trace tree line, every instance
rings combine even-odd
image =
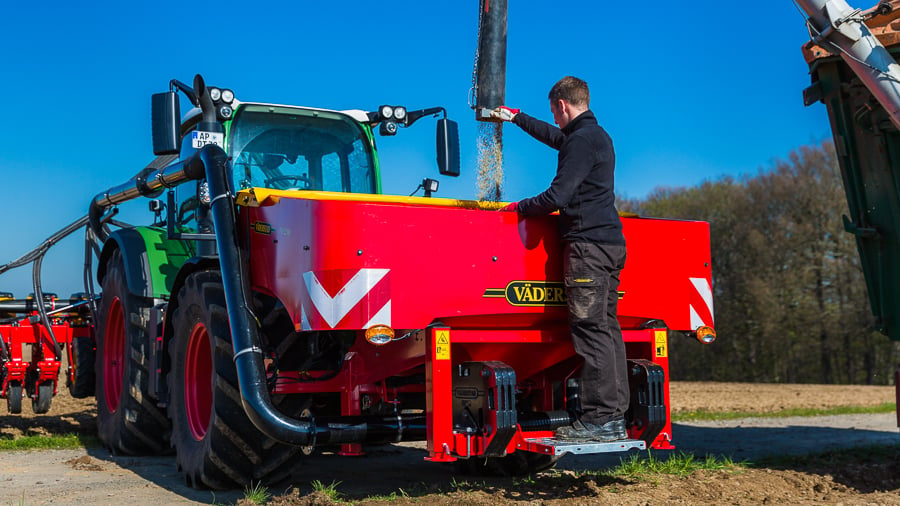
[[[843,230],[842,215],[848,212],[833,144],[827,142],[800,148],[755,175],[738,178],[726,177],[689,188],[658,188],[642,199],[618,199],[618,210],[656,217],[701,220],[710,224],[715,319],[718,341],[705,346],[691,339],[669,336],[671,379],[680,380],[813,383],[892,384],[894,372],[900,360],[900,346],[876,330],[854,237]]]

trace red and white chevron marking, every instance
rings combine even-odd
[[[391,325],[390,269],[365,269],[310,271],[303,274],[306,291],[302,301],[302,316],[301,329],[312,330],[340,328],[347,329],[364,329],[376,324]]]
[[[690,324],[692,331],[702,326],[713,326],[714,322],[713,301],[711,286],[709,280],[705,278],[689,278],[691,285],[689,304],[690,310]]]

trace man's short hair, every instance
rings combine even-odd
[[[575,106],[589,107],[590,103],[590,95],[587,83],[583,80],[572,76],[566,76],[558,81],[551,89],[549,93],[549,99],[553,102],[559,100],[563,100]]]

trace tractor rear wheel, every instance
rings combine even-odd
[[[70,347],[70,362],[71,373],[67,378],[67,385],[70,395],[74,398],[86,398],[94,395],[96,378],[95,375],[95,351],[94,342],[92,338],[88,336],[73,337]]]
[[[135,455],[165,453],[169,448],[168,439],[170,424],[164,412],[147,393],[149,384],[149,351],[150,342],[148,334],[149,310],[153,300],[131,294],[126,284],[125,267],[121,251],[115,250],[110,257],[102,284],[102,298],[99,310],[95,365],[95,388],[98,410],[98,434],[101,441],[114,453]]]
[[[279,443],[260,432],[249,419],[243,409],[236,370],[233,360],[234,354],[221,275],[218,271],[208,270],[190,274],[179,292],[172,317],[173,339],[169,346],[171,369],[168,377],[170,396],[169,415],[172,420],[172,443],[175,448],[177,465],[184,474],[188,485],[197,488],[223,489],[247,486],[254,482],[271,483],[284,478],[292,471],[293,463],[304,455],[301,448]]]
[[[7,387],[7,402],[8,412],[11,414],[20,414],[22,409],[22,404],[23,392],[21,383],[17,381],[10,381]]]
[[[522,476],[532,474],[549,469],[555,466],[560,457],[523,451],[517,451],[504,457],[477,457],[457,460],[457,471],[464,475],[485,476]]]

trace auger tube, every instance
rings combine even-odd
[[[798,4],[809,17],[807,21],[813,43],[823,45],[828,50],[838,53],[845,62],[860,79],[886,111],[895,127],[900,128],[900,67],[891,55],[864,23],[864,13],[852,8],[843,0],[797,0]]]
[[[491,121],[488,111],[505,104],[506,57],[507,47],[507,0],[481,0],[481,8],[478,47],[478,56],[476,68],[476,84],[475,95],[476,119],[480,121]]]

